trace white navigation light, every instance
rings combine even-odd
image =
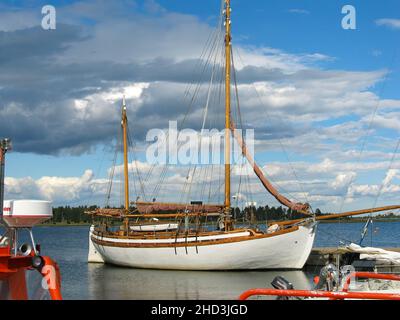
[[[5,200],[3,207],[3,219],[6,224],[11,228],[30,228],[47,220],[53,217],[52,207],[52,203],[50,201],[32,200]]]

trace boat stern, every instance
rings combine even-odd
[[[93,243],[91,238],[95,227],[94,225],[91,225],[89,232],[89,244],[88,259],[88,263],[105,263],[104,259],[103,258],[99,252],[96,249]]]

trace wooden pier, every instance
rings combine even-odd
[[[353,265],[357,271],[376,271],[384,273],[400,273],[400,265],[391,264],[385,263],[383,264],[376,261],[370,260],[360,260],[357,253],[353,253],[345,248],[331,247],[322,247],[320,248],[313,248],[309,258],[306,263],[305,270],[314,270],[324,266],[330,262],[334,264],[342,266],[346,264],[346,260],[350,257],[351,253],[355,255]],[[384,248],[387,250],[396,252],[400,252],[400,248]]]

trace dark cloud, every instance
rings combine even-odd
[[[42,60],[46,60],[51,58],[55,55],[65,50],[69,43],[83,40],[81,36],[81,28],[77,26],[59,24],[56,30],[44,30],[39,27],[30,28],[26,29],[6,32],[0,30],[0,65],[1,67],[9,65],[15,66],[22,61],[34,61],[38,58]]]
[[[85,152],[97,144],[109,142],[118,133],[120,96],[126,86],[142,82],[147,84],[140,98],[129,101],[132,130],[138,139],[143,140],[150,128],[167,128],[169,120],[182,119],[189,109],[189,116],[183,128],[201,129],[203,117],[202,110],[206,104],[211,67],[203,68],[204,61],[193,58],[195,52],[200,55],[204,37],[211,31],[210,27],[193,17],[169,13],[151,3],[157,17],[147,18],[136,11],[135,2],[129,1],[115,7],[107,1],[77,2],[70,6],[60,8],[61,16],[68,17],[70,21],[59,23],[55,31],[46,31],[37,26],[8,32],[0,31],[0,135],[13,138],[16,151],[49,154]],[[350,97],[359,107],[354,109],[347,101],[343,101],[343,110],[367,110],[361,101],[372,100],[363,93],[361,97],[357,96],[359,90],[365,90],[381,76],[375,73],[355,73],[304,68],[289,69],[298,62],[298,58],[276,51],[268,56],[261,54],[257,58],[274,60],[273,55],[277,55],[275,65],[285,66],[285,59],[293,60],[285,70],[267,63],[262,66],[245,66],[237,72],[239,84],[244,86],[258,82],[267,82],[276,87],[268,88],[262,101],[256,99],[258,93],[246,87],[240,94],[243,112],[246,116],[244,126],[256,129],[256,138],[262,140],[288,139],[302,134],[310,128],[303,123],[317,113],[319,117],[333,110],[321,108],[334,100],[344,92],[351,91]],[[210,98],[207,124],[208,128],[223,128],[223,90],[216,84],[223,83],[223,70],[216,66],[213,92]],[[97,97],[114,89],[112,100]],[[86,100],[87,108],[77,109],[76,100]],[[201,83],[195,99],[191,100],[197,86],[190,83]],[[286,93],[285,85],[296,89]],[[188,85],[191,89],[189,95],[185,95]],[[131,10],[123,10],[127,4]],[[317,84],[320,90],[313,90]],[[300,120],[304,114],[309,117]]]
[[[166,128],[169,120],[174,120],[185,114],[190,103],[190,98],[183,100],[184,90],[191,81],[203,83],[202,90],[192,108],[192,112],[204,106],[205,89],[210,69],[196,74],[195,70],[201,69],[203,61],[189,59],[177,62],[170,59],[157,58],[144,63],[119,63],[107,61],[83,63],[75,62],[65,63],[61,58],[72,42],[77,43],[87,40],[83,28],[62,24],[54,31],[45,31],[38,27],[8,32],[0,32],[0,64],[1,68],[0,81],[0,107],[1,117],[0,136],[10,136],[14,141],[16,150],[23,152],[31,152],[43,154],[56,154],[60,152],[84,152],[94,145],[111,140],[117,131],[118,117],[118,105],[109,105],[109,111],[100,118],[93,118],[80,119],[73,103],[75,99],[81,99],[93,94],[100,93],[124,83],[147,82],[152,84],[143,92],[143,102],[132,117],[148,120],[137,122],[134,132],[140,140],[144,138],[148,129],[155,127]],[[185,123],[185,127],[200,129],[201,113],[196,117],[192,117]],[[244,78],[255,77],[256,70],[243,69]],[[220,74],[223,70],[216,70]],[[273,74],[280,73],[274,70]]]

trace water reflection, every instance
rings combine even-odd
[[[235,299],[244,291],[253,287],[271,287],[270,283],[276,275],[281,275],[294,284],[295,288],[304,289],[310,289],[310,280],[306,273],[299,271],[269,271],[235,272],[176,271],[152,270],[121,268],[108,265],[94,264],[88,265],[88,273],[89,299],[154,299],[159,300],[174,299],[185,300],[208,299],[212,300],[217,299]]]
[[[310,288],[312,275],[318,274],[320,268],[311,268],[310,273],[296,272],[268,271],[240,272],[189,272],[128,269],[87,263],[89,226],[80,226],[78,227],[38,227],[34,231],[36,241],[42,245],[43,254],[48,255],[58,262],[61,270],[62,282],[62,294],[65,299],[235,299],[243,291],[252,287],[270,287],[270,283],[276,275],[283,275],[299,289]],[[334,224],[319,224],[315,246],[337,246],[339,239],[358,239],[364,223],[358,224],[332,223]],[[375,222],[374,228],[379,227],[379,233],[373,233],[373,245],[381,247],[394,247],[400,243],[400,222],[386,223]],[[364,244],[371,245],[370,238]],[[28,241],[22,238],[21,242]]]

